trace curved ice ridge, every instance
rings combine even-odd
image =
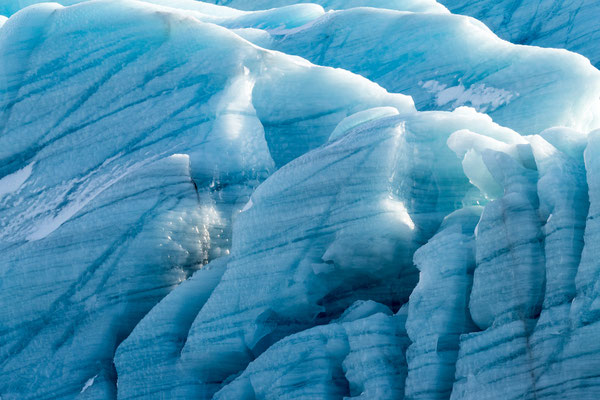
[[[494,1],[438,0],[455,13],[469,15],[482,21],[501,37],[514,43],[550,47],[565,48],[579,53],[589,58],[596,67],[600,66],[600,27],[597,22],[597,18],[600,13],[600,3],[596,0],[566,1],[556,2],[551,0],[523,1],[516,2],[509,0]]]
[[[423,0],[331,1],[297,5],[287,0],[225,2],[230,7],[187,0],[62,0],[58,3],[4,2],[0,27],[0,398],[5,399],[215,398],[220,399],[595,399],[600,397],[600,268],[598,260],[600,237],[600,72],[581,56],[562,50],[518,46],[499,39],[477,19],[451,14],[436,2]]]

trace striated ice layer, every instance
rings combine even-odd
[[[221,257],[206,265],[167,296],[145,316],[129,336],[119,347],[114,360],[118,368],[119,398],[127,398],[134,393],[138,397],[148,398],[161,396],[165,398],[185,398],[185,386],[194,384],[193,379],[187,382],[181,380],[186,377],[186,372],[178,362],[180,353],[185,343],[189,329],[195,317],[219,282],[227,265],[228,257]],[[142,360],[153,360],[150,363]]]
[[[451,399],[476,398],[486,399],[597,398],[600,390],[591,371],[596,368],[595,348],[590,339],[599,333],[593,324],[581,330],[581,304],[592,302],[577,285],[577,278],[587,269],[585,256],[593,245],[588,233],[591,225],[585,222],[588,208],[588,192],[582,155],[582,145],[587,140],[578,133],[562,128],[548,131],[529,139],[538,177],[527,166],[528,162],[516,162],[514,156],[488,148],[484,153],[484,160],[492,176],[503,188],[503,195],[486,206],[476,232],[476,250],[477,262],[469,306],[471,315],[481,331],[462,336]],[[588,182],[594,168],[587,158]],[[593,152],[593,133],[586,154]],[[593,208],[593,189],[590,185],[591,216]],[[570,140],[558,139],[559,134],[571,136]],[[503,215],[494,221],[498,208]],[[504,160],[498,169],[498,160]]]
[[[597,22],[600,15],[600,3],[596,0],[566,1],[539,0],[534,2],[525,1],[521,2],[515,2],[510,0],[494,1],[476,0],[438,0],[454,13],[469,15],[482,21],[501,37],[514,43],[550,47],[565,48],[579,53],[589,58],[596,67],[600,66],[600,27]]]
[[[475,266],[474,230],[482,212],[479,206],[468,208],[464,208],[447,216],[439,230],[432,239],[415,253],[414,261],[420,272],[419,282],[411,294],[406,329],[412,342],[407,352],[408,374],[406,381],[406,397],[413,399],[448,399],[453,387],[460,334],[475,330],[468,308],[470,291],[473,279],[473,270]]]

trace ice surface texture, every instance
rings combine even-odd
[[[325,1],[303,5],[286,0],[203,3],[190,0],[61,0],[57,3],[6,1],[1,6],[0,49],[0,399],[216,398],[221,399],[596,399],[600,397],[600,248],[600,72],[583,56],[563,50],[519,46],[502,40],[475,18],[453,14],[435,1]],[[550,42],[597,58],[594,46],[576,47],[595,38],[588,20],[574,15],[564,26],[588,39],[571,41],[560,25]],[[524,13],[501,2],[492,8],[513,22],[490,27],[526,27]],[[593,10],[597,3],[583,2],[579,9],[571,2],[539,16]],[[483,2],[447,2],[447,8],[476,15]]]

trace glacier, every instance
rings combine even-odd
[[[288,0],[227,1],[163,0],[8,0],[0,4],[0,238],[0,400],[15,399],[584,399],[600,399],[600,224],[600,82],[598,36],[599,1],[533,2],[440,0],[320,0],[309,4]]]

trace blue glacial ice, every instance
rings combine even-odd
[[[0,68],[0,399],[479,399],[599,399],[600,393],[600,78],[597,36],[598,2],[527,3],[446,0],[319,1],[299,4],[291,0],[230,1],[160,0],[61,0],[52,3],[12,0],[0,4]]]

